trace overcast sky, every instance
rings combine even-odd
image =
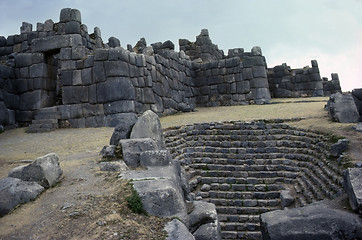
[[[32,23],[35,31],[37,22],[45,22],[48,18],[58,23],[60,10],[65,7],[80,9],[82,16],[82,22],[88,26],[88,30],[91,34],[96,26],[101,29],[103,41],[108,43],[108,38],[112,36],[117,37],[124,48],[128,43],[133,45],[143,36],[146,40],[148,45],[155,42],[170,40],[178,47],[178,39],[185,38],[193,41],[203,28],[208,28],[211,40],[216,44],[227,54],[228,49],[241,47],[248,51],[254,46],[260,46],[267,60],[268,68],[285,62],[293,68],[297,68],[311,65],[310,61],[314,59],[318,61],[322,77],[331,78],[330,73],[338,73],[343,91],[349,91],[355,88],[362,88],[362,0],[217,0],[91,0],[59,0],[55,1],[43,0],[0,0],[0,35],[5,36],[19,34],[22,21]]]

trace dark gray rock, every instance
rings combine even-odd
[[[12,210],[18,205],[34,200],[40,193],[44,191],[44,187],[35,182],[31,182],[23,181],[17,178],[8,177],[0,180],[0,217],[4,216]]]
[[[167,240],[195,240],[195,237],[189,232],[187,228],[183,223],[176,219],[173,219],[173,220],[166,224],[165,228],[163,229],[167,232],[168,236],[166,239]]]
[[[193,201],[194,207],[193,211],[189,214],[188,219],[189,217],[189,226],[190,232],[194,233],[195,231],[205,224],[211,224],[209,223],[215,224],[215,226],[219,228],[218,225],[219,225],[218,216],[216,210],[216,208],[214,204],[201,201],[195,201],[194,203]],[[214,238],[211,239],[221,239],[221,236],[220,238],[216,238],[217,234]]]
[[[262,51],[260,47],[259,46],[255,46],[251,49],[251,53],[254,55],[260,55],[261,56],[262,55]]]
[[[115,159],[116,157],[115,151],[116,147],[115,145],[108,145],[104,146],[100,152],[100,155],[103,157],[101,158],[106,160],[109,159]]]
[[[140,139],[123,139],[119,141],[119,143],[122,147],[123,159],[127,166],[135,168],[140,166],[140,156],[142,152],[146,151],[155,150],[157,147],[156,143],[153,139],[149,138],[142,138]]]
[[[219,225],[214,223],[206,223],[208,224],[201,225],[193,234],[195,238],[195,240],[221,240],[221,234]]]
[[[156,216],[169,218],[172,217],[176,217],[187,226],[188,225],[187,210],[184,200],[181,186],[180,185],[180,164],[173,161],[171,165],[158,167],[149,167],[148,170],[141,171],[137,170],[123,172],[120,176],[127,179],[133,179],[133,184],[135,189],[138,193],[142,201],[144,208],[148,214]]]
[[[123,139],[127,139],[130,138],[131,131],[133,126],[136,122],[138,118],[137,117],[135,114],[129,115],[131,114],[124,115],[124,114],[121,116],[120,123],[115,129],[110,140],[110,144],[113,145],[117,145],[119,144],[119,140]]]
[[[145,38],[141,38],[136,44],[133,49],[134,51],[135,52],[141,54],[142,54],[144,49],[147,45]]]
[[[156,143],[158,148],[161,149],[165,149],[165,144],[163,135],[162,128],[158,115],[153,112],[154,111],[148,110],[137,120],[137,121],[133,127],[132,130],[130,138],[132,139],[135,138],[149,138],[153,139]]]
[[[53,187],[57,183],[58,183],[61,177],[63,172],[59,165],[59,160],[58,156],[54,153],[50,153],[42,157],[37,158],[33,163],[26,165],[17,167],[13,169],[9,172],[8,177],[18,178],[24,181],[31,181],[36,182],[45,188]]]
[[[291,206],[294,203],[295,199],[293,196],[291,196],[290,192],[286,190],[282,190],[280,193],[281,203],[282,208]]]
[[[2,133],[6,130],[5,129],[3,125],[0,125],[0,133]]]
[[[32,52],[46,52],[52,50],[69,47],[80,45],[82,44],[82,39],[81,35],[77,34],[68,34],[66,35],[61,35],[51,36],[43,38],[38,38],[33,40],[32,43],[31,48]]]
[[[359,118],[359,114],[353,98],[352,95],[346,94],[337,93],[331,95],[326,107],[329,113],[329,116],[334,120],[338,122],[345,123],[351,123],[358,122]]]
[[[133,86],[130,79],[129,78],[119,77],[114,77],[110,78],[108,77],[106,82],[99,83],[97,86],[97,101],[100,103],[104,103],[122,100],[134,100],[136,96],[135,88]]]
[[[341,154],[347,150],[349,142],[348,139],[339,139],[337,143],[333,144],[331,147],[331,152],[332,156],[337,157],[339,157]]]
[[[162,49],[173,50],[175,49],[175,45],[171,42],[173,41],[168,40],[164,42],[161,47]]]
[[[120,41],[119,39],[114,37],[110,37],[108,41],[109,42],[108,44],[110,48],[114,48],[119,47],[121,46]]]
[[[362,233],[362,220],[356,215],[345,211],[334,209],[322,202],[313,204],[300,208],[284,210],[279,210],[265,213],[260,216],[260,222],[263,239],[268,240],[275,240],[294,239],[299,240],[306,239],[310,240],[331,239],[361,239]]]
[[[350,205],[353,210],[362,214],[362,168],[350,168],[345,172],[344,179],[345,189],[348,195]]]
[[[352,95],[357,98],[357,99],[362,101],[362,88],[357,88],[352,90]]]

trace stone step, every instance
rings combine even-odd
[[[262,238],[261,232],[260,231],[254,232],[249,231],[245,232],[229,231],[222,231],[222,239],[228,240],[231,239],[239,239],[256,240],[261,240]]]
[[[216,205],[217,206],[229,206],[248,207],[276,207],[280,205],[280,199],[266,199],[268,200],[262,199],[232,199],[212,198],[208,198],[207,201]]]
[[[55,129],[52,128],[42,127],[33,127],[29,126],[26,130],[27,133],[38,133],[49,132]]]
[[[253,184],[272,184],[281,183],[279,184],[286,183],[294,183],[296,179],[290,179],[285,176],[283,177],[263,178],[254,178],[250,177],[242,178],[244,177],[239,178],[231,177],[232,178],[218,177],[201,177],[198,182],[200,184],[225,183],[231,183],[244,184],[248,183]]]
[[[256,231],[260,231],[260,224],[258,223],[247,222],[243,223],[233,222],[220,222],[221,231],[234,231],[243,232],[250,231],[254,232]]]
[[[245,207],[227,206],[216,206],[217,213],[220,214],[240,215],[255,215],[260,214],[271,211],[275,210],[279,210],[281,208],[275,207]]]
[[[32,124],[54,124],[56,127],[58,124],[58,119],[34,119],[36,120],[32,120]]]
[[[229,184],[225,183],[221,184],[217,183],[214,183],[210,185],[210,190],[223,191],[230,191],[228,190],[235,191],[244,191],[253,190],[251,189],[261,192],[274,191],[278,191],[283,189],[285,187],[283,187],[279,184],[233,184]],[[202,188],[201,191],[203,191]]]
[[[211,190],[207,193],[209,193],[209,198],[222,199],[256,199],[254,200],[261,199],[275,199],[280,197],[280,192],[278,191],[261,192],[253,191],[234,192],[232,191],[215,191]]]
[[[303,195],[305,199],[308,204],[316,201],[316,199],[315,199],[313,194],[310,190],[308,185],[302,180],[304,179],[298,178],[297,180],[297,184],[298,184],[301,190],[301,195]]]
[[[241,215],[223,214],[218,214],[219,221],[222,222],[238,222],[242,223],[247,222],[253,223],[257,223],[261,222],[259,220],[260,215]]]

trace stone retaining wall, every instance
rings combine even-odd
[[[240,122],[228,122],[224,123],[208,123],[189,125],[167,129],[164,133],[167,147],[170,151],[173,159],[180,161],[187,170],[192,191],[190,198],[215,203],[221,225],[222,234],[224,239],[261,239],[259,214],[282,208],[282,200],[281,191],[286,190],[294,199],[294,207],[298,207],[321,200],[334,198],[342,193],[343,172],[330,161],[330,148],[327,137],[315,132],[293,128],[285,124],[257,122],[248,123]]]

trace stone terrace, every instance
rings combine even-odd
[[[166,144],[174,159],[179,160],[185,167],[188,174],[191,191],[189,198],[203,199],[216,205],[221,225],[223,239],[261,239],[259,217],[262,213],[278,209],[282,209],[280,191],[286,189],[295,199],[295,203],[290,207],[297,207],[321,200],[334,198],[342,193],[342,171],[329,162],[329,139],[323,135],[312,131],[293,128],[283,123],[266,123],[262,121],[249,123],[241,122],[209,123],[196,124],[165,129],[165,136]]]

